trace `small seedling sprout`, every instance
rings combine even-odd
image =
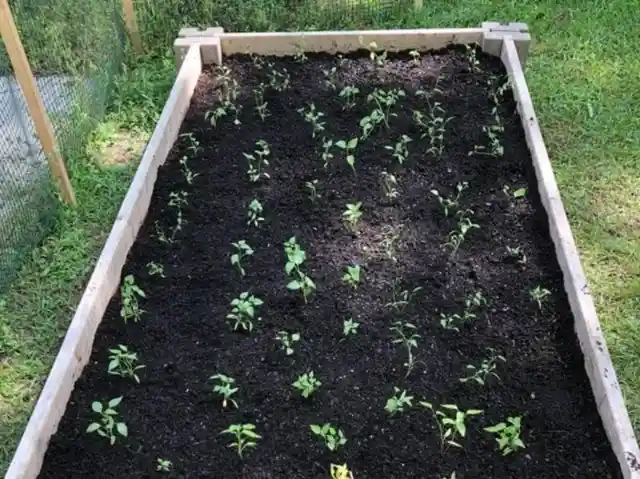
[[[314,372],[310,370],[310,372],[300,375],[297,379],[292,385],[292,386],[299,391],[303,398],[307,398],[320,387],[322,383],[316,378]]]
[[[346,208],[342,215],[343,221],[348,230],[355,233],[358,229],[358,225],[362,216],[362,210],[361,212],[362,203],[360,202],[350,204],[346,204]]]
[[[371,42],[368,46],[369,52],[369,56],[374,65],[380,67],[384,66],[387,59],[387,52],[385,51],[378,53],[379,48],[376,42]]]
[[[420,60],[421,56],[419,51],[414,49],[409,52],[409,54],[412,58],[411,63],[415,66],[420,66],[421,62]]]
[[[347,266],[347,272],[343,275],[342,280],[344,283],[350,286],[354,289],[358,289],[357,288],[361,281],[361,266],[356,264],[352,266]]]
[[[344,104],[343,105],[342,110],[349,111],[355,107],[356,103],[356,97],[360,91],[357,87],[349,85],[345,87],[340,91],[339,96],[342,100]]]
[[[465,45],[466,49],[466,53],[467,59],[469,66],[471,72],[476,74],[482,72],[482,69],[480,67],[480,63],[477,58],[476,47],[475,45]]]
[[[275,339],[281,343],[281,349],[284,350],[287,356],[293,355],[295,351],[294,348],[294,344],[298,342],[301,337],[299,333],[290,333],[286,331],[279,331],[276,335]]]
[[[398,413],[402,414],[406,411],[404,410],[412,407],[412,403],[413,397],[408,395],[406,390],[401,391],[398,387],[394,387],[394,393],[387,401],[384,409],[392,416]]]
[[[181,165],[183,174],[188,184],[191,185],[195,179],[197,177],[201,174],[197,173],[194,173],[188,166],[188,158],[187,156],[183,156],[179,161],[180,165]]]
[[[263,207],[261,203],[257,199],[253,199],[250,203],[248,207],[247,215],[248,221],[247,219],[247,224],[257,227],[264,221],[264,217],[260,216],[263,211]]]
[[[213,392],[223,397],[222,398],[222,406],[226,409],[229,403],[238,409],[238,404],[232,397],[240,388],[234,387],[235,379],[223,374],[217,374],[210,377],[209,379],[215,381]]]
[[[235,252],[231,255],[230,260],[232,265],[237,267],[242,277],[245,275],[245,271],[242,265],[242,262],[245,258],[254,254],[254,251],[248,244],[245,240],[241,240],[232,243]]]
[[[297,242],[296,237],[294,236],[284,243],[284,247],[286,258],[285,271],[291,280],[287,285],[287,289],[301,292],[305,303],[310,295],[315,289],[315,284],[310,277],[305,274],[300,268],[306,259],[306,253]]]
[[[526,447],[520,436],[521,432],[521,419],[520,415],[515,417],[508,417],[506,422],[499,423],[493,426],[485,428],[485,431],[495,434],[500,450],[504,456],[508,455],[520,449],[525,449]]]
[[[255,316],[256,310],[257,307],[262,305],[263,301],[259,298],[249,294],[248,292],[243,292],[236,298],[232,300],[231,304],[232,308],[231,312],[227,314],[226,318],[234,321],[233,330],[235,331],[239,329],[250,332],[253,328],[253,323],[254,319],[261,320]]]
[[[361,137],[362,142],[367,139],[373,131],[377,125],[383,123],[384,119],[384,113],[382,110],[375,108],[369,115],[365,116],[360,120],[359,124],[362,130]]]
[[[326,423],[322,426],[314,424],[310,425],[310,428],[313,434],[322,438],[327,448],[331,451],[336,451],[340,447],[346,444],[347,440],[342,430],[335,427],[329,423]]]
[[[349,469],[346,463],[342,465],[338,465],[332,464],[330,466],[330,471],[331,479],[355,479],[352,473]]]
[[[527,260],[526,254],[525,254],[521,246],[511,247],[507,246],[506,249],[507,251],[507,255],[511,258],[515,259],[518,263],[523,265],[526,264]]]
[[[391,117],[397,117],[396,113],[391,112],[391,110],[396,104],[401,97],[405,97],[405,92],[400,89],[391,89],[387,91],[376,88],[372,93],[367,96],[367,101],[372,102],[376,105],[376,109],[382,113],[382,119],[388,130],[389,126],[389,121]]]
[[[381,183],[383,195],[386,200],[390,201],[397,198],[399,196],[399,192],[397,188],[398,181],[395,175],[388,173],[386,170],[381,172]]]
[[[264,97],[266,90],[267,86],[265,83],[261,82],[253,91],[254,96],[256,104],[255,109],[262,121],[264,122],[269,115],[268,110],[268,102],[265,101]]]
[[[323,148],[323,152],[321,156],[323,161],[323,166],[326,171],[329,165],[331,160],[334,156],[330,151],[333,145],[333,141],[329,139],[323,138],[322,146]]]
[[[98,401],[94,401],[91,406],[94,413],[99,415],[98,421],[90,423],[86,430],[87,433],[95,433],[105,438],[108,438],[111,445],[114,445],[118,436],[128,437],[128,429],[126,423],[118,421],[118,413],[116,409],[122,400],[122,396],[109,400],[106,406]]]
[[[500,379],[499,375],[495,372],[499,362],[506,362],[506,358],[504,356],[497,354],[493,348],[487,348],[489,353],[487,358],[483,359],[479,366],[475,366],[470,364],[466,366],[469,375],[459,379],[460,382],[465,383],[469,381],[474,381],[482,386],[485,385],[489,377],[495,377],[496,379]]]
[[[144,292],[136,283],[133,275],[126,275],[120,288],[121,301],[122,305],[121,307],[120,314],[126,324],[130,319],[135,322],[139,322],[144,311],[140,306],[138,300],[140,297],[145,298],[146,296]]]
[[[551,295],[551,291],[545,288],[543,288],[539,285],[538,285],[530,291],[530,295],[532,300],[536,302],[538,306],[540,311],[542,310],[542,305],[546,298]]]
[[[263,140],[258,140],[256,143],[256,149],[252,154],[244,153],[243,154],[248,161],[248,167],[247,172],[250,182],[254,183],[259,181],[262,178],[270,178],[269,174],[263,170],[264,167],[269,166],[269,162],[267,158],[270,154],[270,148],[267,142]]]
[[[147,264],[148,270],[148,274],[151,276],[160,276],[161,278],[165,278],[164,271],[164,267],[160,264],[152,261],[148,263]]]
[[[357,322],[352,319],[354,318],[350,318],[348,319],[343,321],[343,329],[342,333],[343,335],[343,339],[357,334],[358,328],[360,324]]]
[[[441,441],[441,447],[443,451],[448,446],[452,446],[462,448],[458,441],[458,437],[465,438],[467,429],[466,422],[468,417],[482,414],[483,410],[471,409],[464,411],[459,409],[457,405],[453,404],[443,404],[437,409],[432,403],[425,401],[420,401],[418,404],[430,410],[437,424]]]
[[[444,244],[451,249],[450,258],[453,258],[471,230],[481,228],[478,224],[472,222],[470,217],[473,213],[472,209],[463,211],[458,211],[456,215],[458,217],[457,228],[448,235],[448,242]]]
[[[308,191],[309,197],[312,203],[315,203],[321,196],[318,191],[319,181],[318,179],[313,179],[310,181],[305,182],[305,187]]]
[[[405,378],[409,376],[415,365],[416,361],[413,353],[413,349],[418,347],[418,343],[417,341],[420,337],[420,335],[416,334],[417,327],[412,323],[399,321],[395,321],[392,327],[389,328],[392,334],[392,342],[395,344],[402,344],[405,348],[407,352],[407,361],[403,364],[407,369],[405,376]]]
[[[231,424],[228,428],[221,432],[221,434],[228,434],[233,436],[234,440],[227,446],[234,449],[235,449],[239,457],[242,459],[245,450],[249,448],[255,448],[257,444],[257,440],[262,438],[255,431],[256,427],[252,424]]]
[[[307,109],[303,108],[296,110],[301,114],[302,114],[306,122],[310,123],[312,126],[312,138],[315,138],[317,133],[318,134],[325,130],[325,122],[320,120],[325,116],[323,112],[317,111],[314,103],[310,103]]]
[[[170,472],[173,465],[171,461],[163,458],[157,458],[156,467],[156,471],[159,472]]]
[[[277,70],[272,63],[268,62],[267,65],[268,68],[269,86],[275,90],[281,93],[287,90],[290,86],[290,76],[287,70],[284,67],[281,72]]]
[[[421,138],[429,137],[430,148],[426,151],[438,158],[442,156],[444,149],[444,135],[446,131],[446,125],[453,119],[445,116],[445,112],[440,103],[435,102],[431,108],[428,116],[416,109],[413,113],[413,118],[415,122],[422,131]]]
[[[327,70],[322,70],[325,79],[324,81],[325,85],[329,87],[332,91],[337,89],[337,83],[338,75],[337,68],[335,66]]]
[[[358,138],[353,138],[349,140],[341,140],[335,143],[335,146],[339,148],[345,152],[345,158],[347,163],[351,168],[355,174],[356,173],[355,164],[355,157],[354,153],[356,148],[358,144]]]
[[[443,197],[436,188],[430,191],[430,195],[434,196],[441,206],[444,212],[445,216],[447,216],[455,210],[457,211],[459,207],[459,203],[462,192],[468,188],[468,182],[465,181],[461,183],[457,183],[456,188],[456,192],[454,196]]]
[[[144,368],[144,365],[137,365],[138,358],[136,353],[132,352],[124,345],[120,344],[115,348],[108,350],[109,352],[108,374],[124,377],[128,377],[133,379],[140,384],[140,380],[136,372],[137,371]]]
[[[392,301],[384,305],[394,310],[396,314],[400,314],[404,312],[407,307],[411,302],[415,295],[422,290],[422,287],[416,287],[409,291],[408,289],[400,290],[399,287],[399,281],[395,280],[393,284],[392,295]]]
[[[412,141],[410,137],[404,134],[403,134],[398,142],[393,146],[385,145],[385,149],[392,152],[391,154],[398,162],[401,166],[408,158],[409,152],[408,147],[408,143]]]

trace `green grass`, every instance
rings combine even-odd
[[[103,166],[100,154],[113,150],[115,140],[135,144],[135,138],[149,136],[172,81],[172,60],[165,57],[176,28],[182,24],[213,25],[222,18],[226,29],[313,28],[426,26],[476,26],[483,20],[522,21],[528,23],[536,41],[527,68],[527,78],[563,197],[634,425],[640,431],[640,341],[640,262],[640,91],[636,79],[640,77],[640,57],[633,43],[637,0],[569,2],[468,0],[464,2],[431,1],[421,14],[392,18],[382,15],[368,15],[366,21],[327,19],[304,7],[300,13],[282,12],[282,0],[265,0],[279,17],[267,15],[257,0],[240,2],[195,0],[191,2],[146,0],[136,3],[141,10],[141,31],[152,55],[120,78],[109,117],[97,130],[88,153],[69,162],[79,204],[75,210],[63,209],[53,234],[35,251],[9,293],[0,300],[0,473],[5,469],[56,352],[122,198],[134,168],[130,166]]]

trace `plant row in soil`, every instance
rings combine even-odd
[[[295,57],[233,56],[201,75],[178,139],[159,174],[147,218],[126,262],[119,294],[113,298],[96,335],[92,357],[76,385],[57,434],[52,439],[40,477],[411,478],[597,478],[620,477],[597,411],[573,329],[573,322],[508,79],[500,62],[473,47],[453,47],[437,52],[386,53],[372,44],[366,50],[343,56],[298,53]]]

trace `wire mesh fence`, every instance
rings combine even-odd
[[[82,155],[88,135],[103,115],[113,76],[121,62],[124,44],[118,1],[112,0],[13,0],[10,5],[43,102],[54,129],[60,151],[68,163]],[[7,52],[2,44],[0,51],[0,292],[11,282],[25,258],[53,225],[58,202],[46,159],[38,139],[21,90],[15,78]]]

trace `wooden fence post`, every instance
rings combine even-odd
[[[67,172],[64,161],[58,151],[54,132],[38,90],[37,85],[21,41],[7,0],[0,0],[0,32],[12,65],[15,76],[24,94],[28,109],[44,152],[47,157],[53,176],[56,178],[61,195],[64,201],[69,204],[76,204],[76,199]]]
[[[122,0],[122,5],[124,18],[127,30],[134,49],[135,53],[142,54],[143,52],[142,42],[138,28],[137,18],[132,0]]]

